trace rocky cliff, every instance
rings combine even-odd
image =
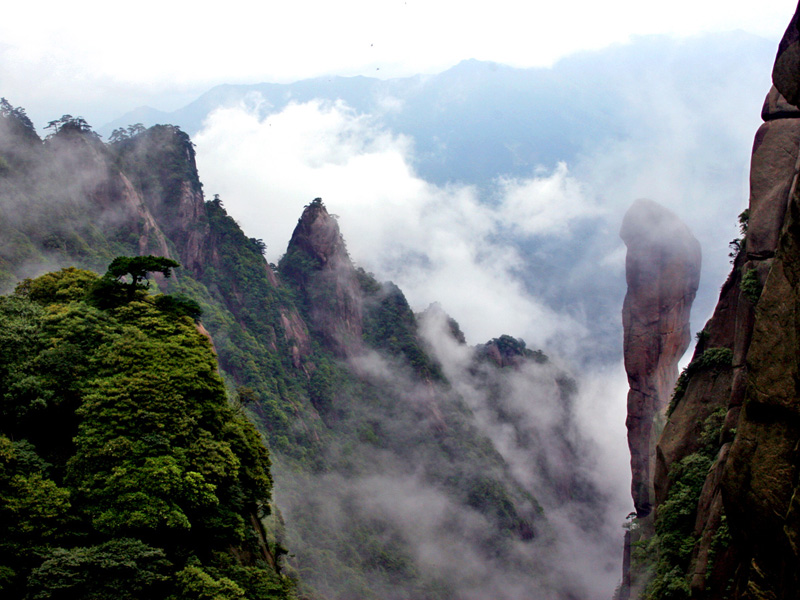
[[[629,383],[627,424],[632,474],[632,495],[638,518],[648,517],[652,509],[652,472],[655,455],[655,440],[659,434],[672,389],[678,376],[677,364],[691,341],[689,318],[699,281],[701,257],[700,244],[681,220],[669,210],[649,200],[638,200],[630,208],[624,218],[620,234],[627,247],[626,269],[627,291],[622,311],[624,334],[624,360]]]
[[[336,354],[343,357],[351,355],[360,348],[363,328],[362,295],[357,277],[335,218],[328,213],[320,198],[316,198],[304,210],[293,233],[286,252],[280,263],[280,270],[296,285],[302,296],[302,302],[308,313],[311,327],[323,336],[326,342]]]
[[[797,107],[800,84],[799,20],[796,12],[779,47],[773,75],[774,87],[769,91],[762,110],[763,123],[756,134],[752,152],[749,207],[740,217],[744,239],[734,241],[738,249],[730,276],[722,288],[715,312],[699,336],[692,361],[677,384],[668,419],[658,444],[655,478],[656,509],[655,534],[648,546],[652,553],[640,558],[639,571],[650,571],[649,598],[727,598],[736,599],[797,598],[800,594],[800,523],[797,508],[799,466],[796,453],[800,440],[800,401],[798,392],[800,344],[798,340],[800,287],[800,204],[797,186],[800,113]]]
[[[800,396],[798,390],[800,345],[797,334],[800,318],[797,311],[800,287],[800,198],[797,187],[800,138],[800,113],[794,108],[766,122],[756,135],[751,170],[750,222],[744,247],[747,261],[742,267],[741,299],[748,317],[742,320],[742,333],[736,337],[733,352],[734,379],[717,467],[722,470],[721,489],[723,509],[731,529],[738,567],[734,579],[735,597],[768,597],[787,598],[800,596],[800,522],[797,517],[800,467],[796,454],[800,438]],[[773,79],[776,91],[796,107],[799,101],[800,71],[798,52],[800,5],[779,47]],[[774,182],[772,187],[764,183],[769,176]]]

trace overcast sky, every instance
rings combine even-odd
[[[208,4],[185,0],[140,0],[130,3],[75,0],[69,3],[33,0],[5,5],[0,23],[0,93],[15,105],[25,106],[37,126],[66,112],[83,116],[96,126],[144,103],[167,111],[179,108],[216,83],[287,82],[323,74],[364,75],[386,77],[439,72],[467,57],[521,66],[546,66],[569,53],[624,42],[634,35],[666,33],[682,35],[739,29],[778,40],[795,7],[792,0],[735,3],[718,0],[675,0],[671,2],[645,2],[633,0],[537,2],[525,3],[514,0],[483,2],[444,0],[363,0],[272,2],[233,0]]]

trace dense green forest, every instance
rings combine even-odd
[[[260,520],[270,513],[271,485],[268,451],[242,410],[228,401],[210,342],[167,295],[149,296],[133,282],[122,284],[87,271],[69,268],[22,282],[13,294],[0,298],[0,516],[0,583],[4,597],[61,598],[289,598],[292,582],[280,573],[277,560],[282,549],[268,539]]]

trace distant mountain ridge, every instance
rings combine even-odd
[[[770,41],[739,31],[678,40],[664,36],[636,37],[630,44],[616,45],[599,51],[579,53],[557,62],[552,68],[517,68],[470,58],[441,73],[384,80],[362,76],[348,77],[334,76],[313,78],[292,83],[226,84],[216,86],[185,107],[169,113],[143,106],[97,129],[107,137],[113,129],[139,122],[147,126],[163,123],[175,124],[193,136],[202,129],[204,119],[216,108],[247,104],[262,117],[279,112],[291,102],[334,101],[341,100],[358,113],[375,115],[388,130],[414,138],[418,174],[426,180],[441,184],[450,181],[483,184],[500,175],[527,176],[536,165],[552,167],[559,161],[570,161],[605,138],[623,137],[639,115],[631,115],[630,90],[650,79],[665,81],[676,76],[693,88],[705,88],[721,78],[721,74],[770,63],[775,51]]]
[[[171,113],[150,113],[144,108],[100,129],[104,133],[131,123],[175,122],[192,135],[215,108],[244,106],[263,119],[284,109],[291,102],[321,102],[324,109],[340,99],[357,115],[367,116],[369,133],[384,132],[411,141],[404,156],[412,176],[446,189],[448,185],[470,185],[481,203],[490,207],[507,192],[503,182],[525,183],[539,177],[549,177],[565,163],[568,182],[578,182],[580,193],[596,211],[572,220],[566,230],[528,232],[511,226],[497,231],[497,239],[518,253],[523,264],[517,274],[529,294],[556,312],[567,313],[587,329],[587,339],[605,341],[604,346],[582,354],[577,361],[609,363],[621,358],[617,341],[621,333],[618,305],[624,295],[624,276],[615,259],[619,218],[633,199],[647,197],[664,204],[688,221],[705,248],[725,248],[734,233],[709,224],[733,222],[741,194],[739,182],[746,171],[746,153],[740,151],[757,119],[748,120],[763,100],[760,83],[774,56],[773,43],[739,31],[678,40],[662,36],[636,38],[629,43],[567,57],[550,68],[522,69],[469,59],[441,73],[386,80],[364,77],[323,77],[287,84],[221,85],[179,110]],[[695,307],[698,321],[712,309],[716,294],[705,282],[718,279],[728,269],[725,258],[706,262]],[[688,210],[706,213],[694,223]],[[231,214],[239,219],[239,207],[230,202]],[[326,189],[314,190],[310,194],[330,197]],[[208,130],[220,135],[220,123]],[[556,212],[560,207],[548,205],[542,209]]]

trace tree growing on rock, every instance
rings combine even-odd
[[[104,276],[100,279],[93,292],[94,301],[102,305],[113,305],[125,301],[131,301],[135,298],[138,291],[144,291],[150,288],[149,274],[154,273],[160,273],[166,278],[171,277],[171,270],[180,266],[177,261],[164,257],[149,255],[144,256],[126,257],[116,257],[110,264]]]

